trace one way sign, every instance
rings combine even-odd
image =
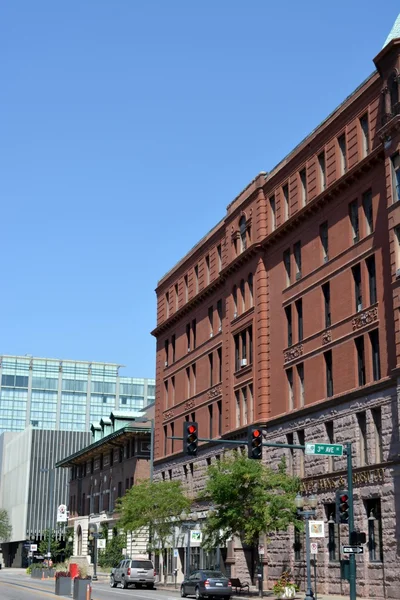
[[[364,548],[359,546],[343,546],[342,549],[343,554],[363,554],[364,550]]]

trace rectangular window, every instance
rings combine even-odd
[[[320,178],[320,190],[321,192],[325,190],[326,186],[326,175],[325,156],[325,152],[322,152],[318,157],[319,170]]]
[[[378,328],[369,334],[371,346],[372,354],[373,376],[374,381],[381,379],[380,364],[379,338]]]
[[[179,306],[179,297],[178,284],[175,284],[175,311],[177,311]]]
[[[252,364],[253,353],[252,344],[252,325],[246,329],[242,331],[234,336],[235,354],[235,371]]]
[[[166,313],[166,318],[170,317],[169,316],[170,304],[169,292],[168,291],[165,295]]]
[[[294,256],[296,268],[296,280],[301,279],[302,269],[301,246],[301,242],[299,241],[295,243],[293,248],[294,252]]]
[[[222,331],[222,321],[223,317],[222,310],[222,301],[221,299],[217,301],[217,308],[218,326],[218,332]]]
[[[239,391],[236,391],[235,393],[236,407],[236,422],[235,426],[238,427],[240,427],[241,422],[240,407],[240,396]]]
[[[235,351],[235,371],[238,371],[240,368],[240,337],[239,335],[235,335],[234,337]]]
[[[196,319],[193,319],[192,322],[192,333],[193,349],[197,348],[196,347]]]
[[[328,225],[327,221],[320,225],[320,237],[322,252],[323,262],[326,263],[329,259],[328,235]]]
[[[368,542],[369,558],[370,562],[383,562],[382,526],[381,511],[381,504],[380,499],[370,499],[366,501],[366,508],[368,523]]]
[[[175,376],[172,376],[171,379],[171,387],[172,401],[172,405],[176,404],[175,403]]]
[[[322,290],[324,301],[324,308],[325,324],[325,328],[329,328],[331,325],[331,318],[330,295],[330,282],[326,282],[326,283],[322,285]]]
[[[184,278],[184,284],[185,298],[185,302],[188,302],[188,275],[185,275]]]
[[[218,364],[218,382],[222,382],[222,348],[218,348],[217,350]]]
[[[299,342],[303,340],[303,310],[302,299],[300,299],[295,303],[296,307],[297,315],[298,336],[298,340]]]
[[[269,202],[270,206],[271,224],[271,231],[274,231],[276,228],[276,210],[275,195],[274,195],[270,197]]]
[[[357,359],[358,381],[358,385],[361,386],[365,385],[366,381],[365,376],[365,361],[364,342],[364,338],[365,337],[361,336],[355,339],[355,343],[357,355]]]
[[[305,402],[304,387],[304,364],[302,363],[298,365],[297,366],[297,370],[299,386],[299,407],[303,407]]]
[[[395,247],[396,267],[396,278],[400,278],[400,226],[398,226],[394,228],[394,241]]]
[[[218,435],[221,436],[222,434],[222,402],[220,401],[217,402],[218,420]]]
[[[305,206],[305,205],[307,201],[307,175],[306,168],[305,168],[300,171],[299,175],[300,179],[300,190],[301,206]]]
[[[213,315],[214,311],[213,310],[213,306],[210,306],[208,309],[209,330],[209,332],[210,337],[213,337]]]
[[[218,269],[218,273],[220,273],[222,269],[222,249],[221,245],[218,245],[217,247],[217,251]]]
[[[195,286],[195,290],[196,294],[198,293],[199,289],[199,269],[197,264],[194,268]]]
[[[190,398],[191,393],[190,376],[190,367],[187,367],[186,370],[186,397],[187,399]]]
[[[186,324],[186,338],[187,348],[187,352],[190,352],[191,348],[190,341],[190,333],[191,331],[190,327],[190,323]]]
[[[169,361],[169,341],[168,339],[164,342],[165,360],[165,367],[168,367]]]
[[[170,433],[171,437],[174,437],[174,423],[171,423],[170,426]],[[171,442],[171,451],[173,454],[174,450],[174,439],[172,439]]]
[[[254,406],[253,387],[251,383],[248,387],[249,394],[248,403],[248,419],[249,423],[253,422],[254,418],[253,419]]]
[[[366,412],[361,412],[357,414],[357,418],[359,438],[359,465],[360,467],[368,465],[367,437],[367,431]]]
[[[375,304],[377,301],[376,277],[375,260],[375,256],[373,255],[366,259],[366,263],[368,272],[369,280],[369,285],[370,305]]]
[[[352,231],[353,244],[359,241],[359,229],[358,206],[358,201],[354,199],[349,205],[349,215]]]
[[[381,407],[373,408],[371,412],[374,430],[375,452],[375,462],[380,464],[383,460],[382,445],[382,411]]]
[[[326,370],[326,389],[327,397],[331,397],[334,393],[333,388],[333,381],[332,358],[332,351],[328,351],[324,353],[325,366]]]
[[[213,436],[213,405],[209,405],[208,407],[209,419],[209,436],[212,440]]]
[[[282,188],[283,195],[284,201],[284,216],[285,220],[289,218],[289,188],[288,184],[285,184]]]
[[[287,473],[293,476],[294,474],[294,449],[292,448],[288,448],[287,451],[288,460],[287,463]],[[290,433],[286,434],[286,442],[289,446],[294,444],[294,435],[293,433]]]
[[[370,149],[370,137],[369,132],[368,115],[366,112],[360,119],[360,124],[362,139],[362,156],[365,157],[369,153]]]
[[[400,198],[400,154],[396,152],[391,158],[392,183],[392,189],[393,203],[397,202]]]
[[[340,558],[340,526],[335,521],[336,512],[336,508],[334,503],[330,504],[325,504],[325,509],[326,517],[328,521],[328,542],[329,562],[338,562]]]
[[[374,229],[373,220],[373,210],[372,195],[372,191],[368,190],[363,194],[362,199],[363,211],[364,211],[366,227],[366,234],[368,235],[372,233]]]
[[[210,258],[208,254],[205,258],[206,277],[206,284],[207,286],[210,282]]]
[[[168,404],[169,400],[168,395],[168,380],[165,380],[164,383],[164,400],[165,408],[168,408]]]
[[[254,303],[253,292],[253,275],[251,272],[248,277],[248,282],[249,302],[249,307],[253,307]]]
[[[357,263],[352,269],[354,284],[355,302],[355,306],[356,312],[361,311],[363,306],[362,303],[362,293],[361,270],[361,265]]]
[[[294,400],[293,379],[293,370],[294,369],[290,368],[286,370],[287,381],[288,383],[288,408],[289,410],[293,410],[294,406]]]
[[[247,393],[247,388],[243,387],[241,391],[242,397],[242,415],[243,413],[242,425],[247,425],[248,423],[248,414]]]
[[[291,283],[291,260],[290,249],[287,249],[283,254],[283,260],[285,268],[286,274],[286,284],[288,287]]]
[[[292,308],[290,304],[289,306],[285,307],[285,311],[287,324],[287,344],[289,348],[292,344],[293,339],[292,330]]]
[[[347,161],[346,142],[346,138],[345,134],[342,134],[338,139],[339,154],[340,162],[340,174],[342,175],[346,173],[347,169]]]
[[[294,530],[294,560],[297,561],[301,561],[302,559],[302,532],[300,532],[296,527]]]
[[[196,364],[194,364],[192,365],[192,369],[193,387],[193,394],[191,395],[195,395],[196,393]]]
[[[176,345],[176,338],[175,334],[173,334],[171,339],[172,355],[172,360],[173,364],[175,362],[175,358],[176,354],[175,355]]]
[[[163,428],[164,436],[164,455],[165,457],[168,453],[168,447],[167,449],[168,440],[167,427],[165,424]]]
[[[214,376],[213,373],[213,355],[211,352],[208,356],[209,364],[209,387],[212,387],[213,385]]]

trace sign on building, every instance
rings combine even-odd
[[[321,538],[325,537],[324,528],[324,521],[311,521],[310,519],[309,524],[309,530],[310,538]]]

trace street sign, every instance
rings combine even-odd
[[[265,548],[264,544],[259,544],[258,549],[259,555],[265,555]]]
[[[336,456],[343,456],[343,444],[336,444],[314,443],[305,443],[305,455],[313,455]]]
[[[309,532],[310,538],[321,538],[325,537],[324,530],[324,521],[318,521],[310,520],[309,522],[308,520],[309,528]]]
[[[97,545],[98,549],[105,549],[106,547],[106,539],[102,538],[97,540]]]
[[[343,546],[342,549],[343,554],[363,554],[364,550],[364,548],[359,546]]]
[[[178,549],[174,549],[174,558],[178,558],[179,556],[179,554]]]
[[[37,549],[37,544],[31,544],[30,547],[30,551],[33,552],[37,551],[38,547]]]
[[[310,550],[311,554],[315,554],[314,555],[318,554],[318,543],[314,542],[311,542],[310,546]]]

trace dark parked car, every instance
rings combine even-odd
[[[193,595],[198,599],[205,597],[217,597],[228,600],[232,594],[232,588],[230,580],[220,571],[203,570],[199,570],[192,573],[189,578],[185,578],[181,585],[181,597],[185,598],[187,595]]]

